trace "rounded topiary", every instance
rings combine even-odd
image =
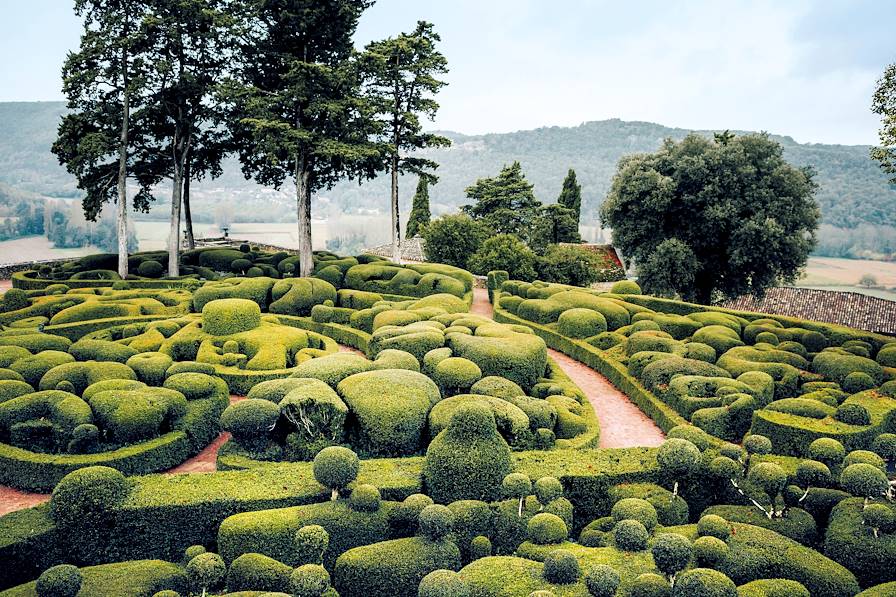
[[[564,490],[561,481],[555,477],[550,476],[539,478],[534,485],[534,493],[539,503],[545,505],[558,498],[563,496]]]
[[[617,522],[624,520],[636,520],[642,523],[648,532],[652,531],[656,526],[658,522],[658,516],[655,507],[649,502],[645,500],[637,498],[624,498],[612,506],[611,515]]]
[[[865,407],[856,403],[847,403],[839,405],[834,415],[835,419],[846,424],[852,425],[863,426],[870,424],[870,415]]]
[[[810,443],[808,450],[808,454],[809,458],[822,462],[832,469],[839,467],[846,453],[845,449],[842,443],[835,439],[826,437],[817,439]]]
[[[450,533],[453,527],[455,517],[452,511],[446,506],[434,504],[425,507],[420,513],[419,518],[419,528],[422,535],[427,538],[434,541],[442,539]]]
[[[696,466],[700,457],[700,450],[690,441],[679,438],[666,439],[657,452],[657,462],[662,470],[673,479],[673,495],[677,495],[680,477],[689,474]]]
[[[304,564],[293,571],[290,577],[290,586],[292,591],[293,597],[321,597],[330,587],[331,578],[328,572],[322,565],[314,564]]]
[[[621,280],[614,283],[611,287],[610,292],[616,294],[642,294],[642,291],[639,285],[633,280]]]
[[[528,476],[521,473],[512,473],[504,477],[502,484],[502,489],[506,498],[518,500],[518,516],[522,516],[522,511],[525,499],[532,492],[532,483]]]
[[[751,455],[764,455],[770,453],[772,450],[772,442],[768,437],[756,434],[750,434],[743,442],[744,449]]]
[[[585,583],[591,597],[614,597],[621,581],[620,577],[617,571],[610,566],[603,564],[597,564],[589,569],[585,576]]]
[[[699,537],[708,536],[715,537],[725,542],[731,534],[731,527],[728,521],[724,518],[718,515],[712,514],[703,515],[698,521],[697,526],[697,533]]]
[[[251,260],[245,259],[237,259],[232,261],[230,265],[231,269],[234,273],[240,274],[244,273],[254,265]]]
[[[845,468],[852,464],[863,463],[869,464],[885,471],[885,462],[883,458],[873,451],[865,450],[853,450],[846,455],[843,460],[842,467]]]
[[[737,477],[742,471],[742,466],[737,462],[726,456],[719,456],[710,461],[709,470],[713,475],[722,479],[732,479]]]
[[[474,560],[491,556],[493,552],[493,549],[491,541],[488,537],[481,535],[472,538],[470,545],[470,554],[471,560]]]
[[[776,497],[783,491],[786,486],[788,477],[786,472],[780,465],[770,462],[762,462],[752,466],[749,471],[748,476],[748,480],[753,484],[761,488],[768,495],[773,509]]]
[[[464,390],[469,388],[482,378],[482,372],[479,366],[474,362],[468,359],[460,357],[449,357],[442,360],[436,365],[432,375],[433,379],[438,385],[444,389],[459,390]]]
[[[846,375],[841,384],[842,389],[849,394],[853,394],[874,388],[878,385],[873,378],[866,373],[857,371]]]
[[[38,597],[76,597],[81,588],[82,580],[82,576],[81,572],[77,566],[66,564],[60,564],[47,569],[38,577],[35,587],[35,591]]]
[[[844,468],[840,476],[840,484],[843,489],[856,496],[868,499],[885,494],[889,487],[889,481],[886,474],[879,468],[866,463],[857,463]]]
[[[511,469],[511,455],[509,446],[498,432],[494,416],[490,409],[478,403],[471,403],[460,407],[454,412],[448,425],[432,441],[427,449],[424,467],[424,478],[430,494],[437,503],[448,503],[462,499],[476,499],[493,502],[500,494],[501,483]]]
[[[890,462],[896,459],[896,434],[892,433],[882,433],[875,438],[872,443],[871,449],[887,462]]]
[[[757,344],[762,343],[770,344],[774,346],[778,345],[780,341],[777,335],[768,331],[764,331],[757,334],[755,338],[755,341]]]
[[[558,331],[563,335],[572,338],[587,338],[607,331],[607,322],[605,317],[600,313],[591,309],[579,308],[572,308],[561,313],[557,321]]]
[[[231,433],[235,441],[250,449],[259,449],[265,445],[272,429],[280,417],[280,410],[278,405],[270,401],[262,399],[246,399],[229,405],[224,411],[220,420],[223,429]]]
[[[570,551],[562,549],[557,549],[550,552],[545,559],[543,573],[545,580],[555,584],[567,584],[576,582],[580,576],[581,572],[578,560]]]
[[[356,486],[351,492],[349,500],[350,506],[353,510],[361,512],[373,512],[379,509],[381,500],[381,495],[379,490],[372,484],[362,484]]]
[[[74,384],[68,380],[61,380],[56,384],[55,389],[61,391],[71,393],[75,393],[76,391]]]
[[[160,591],[154,593],[152,597],[181,597],[181,594],[173,590],[168,589]]]
[[[704,567],[715,567],[721,563],[727,557],[729,550],[728,545],[721,539],[717,537],[706,535],[697,538],[693,544],[693,551],[697,564]]]
[[[339,446],[328,446],[320,451],[314,459],[313,464],[313,473],[317,482],[332,490],[331,499],[336,500],[339,496],[339,491],[347,486],[356,479],[360,466],[360,462],[356,453],[347,448]]]
[[[419,515],[425,507],[434,504],[433,500],[429,496],[422,494],[412,494],[406,498],[391,511],[390,518],[390,523],[394,528],[411,533],[417,532]]]
[[[261,313],[259,305],[253,301],[239,298],[229,298],[209,301],[202,307],[202,327],[206,333],[216,336],[224,336],[239,333],[257,328],[261,323]]]
[[[63,477],[53,490],[50,505],[53,518],[60,527],[95,525],[99,519],[105,518],[107,514],[124,500],[130,490],[130,483],[121,472],[113,468],[104,466],[91,466],[74,471]]]
[[[690,540],[683,536],[673,533],[662,533],[656,537],[651,547],[651,553],[657,568],[668,576],[673,577],[679,572],[686,568],[691,559],[693,548]]]
[[[566,540],[568,536],[568,529],[564,521],[558,515],[542,512],[533,516],[527,523],[527,529],[529,540],[540,545],[559,543]]]
[[[189,561],[186,567],[186,572],[190,583],[193,588],[194,592],[200,592],[204,595],[207,590],[221,584],[225,577],[227,572],[227,566],[219,554],[206,552],[198,555]]]
[[[617,548],[623,551],[642,551],[646,548],[649,535],[647,530],[641,522],[631,519],[618,521],[613,528],[613,534],[615,542]]]
[[[431,572],[422,578],[418,588],[418,597],[469,597],[470,593],[470,588],[457,572],[449,570],[441,569]]]
[[[864,524],[871,528],[875,537],[878,537],[880,532],[891,532],[896,522],[896,514],[890,506],[878,503],[869,504],[863,509],[862,516]]]
[[[247,269],[244,276],[251,278],[261,277],[264,276],[264,270],[256,266],[254,266]]]
[[[159,278],[164,272],[164,267],[158,261],[152,260],[146,260],[139,264],[137,270],[137,274],[142,277],[153,278]]]
[[[819,487],[824,487],[830,484],[832,478],[830,468],[823,463],[815,460],[807,459],[801,461],[797,464],[794,481],[798,486],[807,489],[812,486]]]
[[[321,525],[305,525],[296,532],[294,539],[297,555],[297,561],[301,564],[322,564],[323,556],[329,545],[329,533]]]
[[[636,577],[632,582],[629,588],[629,597],[669,597],[671,594],[671,587],[669,583],[663,576],[653,573],[645,573]]]
[[[695,568],[682,573],[676,580],[672,593],[673,597],[738,597],[737,588],[733,581],[724,574],[716,570],[705,568]]]
[[[207,552],[206,548],[201,545],[192,545],[187,548],[184,552],[184,563],[188,563],[190,561],[195,557],[199,555]]]
[[[96,425],[89,423],[77,425],[72,431],[71,439],[67,446],[67,451],[71,453],[90,453],[96,451],[98,447],[100,438],[100,430]]]

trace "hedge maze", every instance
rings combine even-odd
[[[165,253],[131,255],[132,278],[121,280],[111,271],[116,256],[98,255],[18,274],[0,304],[0,484],[53,495],[47,504],[0,516],[0,596],[176,595],[490,597],[506,596],[683,597],[878,596],[896,594],[896,513],[889,478],[896,455],[896,340],[822,323],[714,308],[645,296],[633,281],[618,282],[610,293],[554,284],[511,281],[504,272],[491,272],[487,281],[495,317],[471,314],[474,279],[467,271],[436,264],[397,265],[376,257],[316,253],[313,276],[296,279],[297,257],[245,247],[186,252],[181,278],[165,279]],[[599,396],[587,396],[549,356],[549,348],[561,351],[605,376],[668,434],[663,446],[600,449]],[[230,436],[217,452],[217,473],[158,475],[195,455],[226,431]]]

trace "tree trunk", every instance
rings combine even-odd
[[[127,190],[126,186],[127,170],[127,154],[129,126],[129,95],[127,89],[127,77],[125,73],[125,78],[122,109],[123,110],[119,151],[119,162],[117,188],[118,194],[117,232],[118,238],[118,274],[123,280],[128,274],[128,251],[127,242],[128,238],[127,221]]]
[[[195,249],[195,240],[192,223],[190,203],[191,165],[189,158],[186,161],[184,170],[182,199],[184,215],[187,246],[190,250]]]
[[[398,157],[396,153],[392,158],[391,171],[391,201],[392,223],[392,252],[393,260],[397,263],[401,263],[401,237],[398,190]]]
[[[311,219],[311,198],[309,182],[310,174],[304,154],[300,154],[296,159],[296,170],[295,175],[296,185],[297,210],[300,264],[298,275],[302,277],[310,276],[313,270]]]
[[[179,134],[175,132],[173,155],[172,193],[170,227],[168,243],[168,277],[179,277],[180,223],[185,160],[188,141],[184,141]]]

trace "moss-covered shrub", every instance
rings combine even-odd
[[[634,552],[646,549],[649,533],[643,524],[637,520],[625,519],[617,522],[613,528],[613,536],[616,547],[621,550]]]
[[[530,518],[527,524],[527,531],[529,540],[538,545],[556,544],[565,541],[568,536],[568,530],[564,521],[557,515],[545,512],[541,512]]]
[[[724,574],[716,570],[705,568],[694,568],[683,573],[677,578],[672,592],[673,597],[738,597],[737,588],[733,581]]]

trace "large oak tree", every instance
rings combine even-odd
[[[637,263],[640,284],[648,292],[663,295],[679,294],[684,299],[707,303],[717,299],[750,294],[760,295],[772,285],[794,282],[813,247],[820,213],[813,196],[816,188],[811,169],[793,167],[783,159],[781,146],[764,133],[736,137],[726,132],[709,139],[692,133],[679,143],[668,139],[656,153],[623,157],[601,212],[602,218],[613,230],[613,241],[628,260]]]

